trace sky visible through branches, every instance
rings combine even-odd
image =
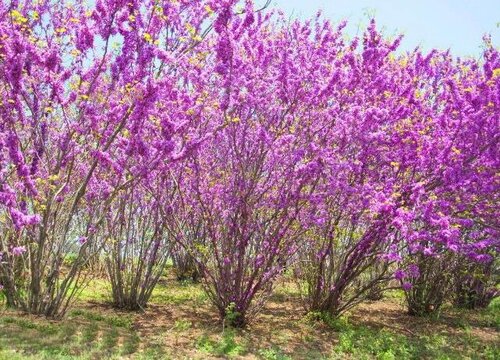
[[[486,32],[492,35],[493,43],[498,47],[500,35],[500,12],[493,10],[500,8],[497,0],[422,0],[418,1],[396,0],[272,0],[272,6],[280,8],[293,17],[306,18],[315,15],[318,9],[322,9],[325,16],[335,21],[345,19],[349,21],[348,32],[353,35],[361,32],[368,22],[368,17],[375,17],[379,27],[384,29],[386,35],[404,34],[405,38],[400,49],[411,50],[419,44],[425,51],[433,48],[446,49],[450,48],[456,56],[478,56],[482,53],[481,44],[481,38]]]

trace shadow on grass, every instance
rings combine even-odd
[[[118,321],[112,317],[108,317],[86,311],[80,311],[70,314],[66,320],[52,323],[42,318],[14,314],[0,318],[0,358],[10,358],[9,352],[5,353],[6,349],[12,349],[23,358],[49,359],[82,358],[118,358],[123,355],[129,355],[138,351],[140,340],[139,336],[131,328],[131,322]]]

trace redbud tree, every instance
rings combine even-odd
[[[172,175],[177,179],[178,194],[165,210],[169,228],[176,240],[193,256],[199,267],[207,293],[219,311],[221,318],[236,326],[244,326],[270,293],[274,281],[283,271],[297,250],[299,236],[304,230],[298,222],[301,211],[307,204],[307,197],[314,190],[315,176],[322,165],[316,159],[316,148],[307,143],[307,134],[302,133],[314,119],[303,100],[309,96],[306,87],[308,81],[315,81],[312,63],[307,63],[307,45],[300,42],[307,37],[308,28],[296,23],[291,30],[282,23],[273,24],[271,15],[256,14],[249,1],[242,16],[229,7],[221,12],[214,24],[216,34],[213,70],[206,73],[206,78],[200,78],[199,85],[213,90],[190,112],[206,121],[205,139]]]
[[[57,317],[62,315],[86,278],[81,269],[102,247],[96,243],[96,235],[105,222],[111,206],[121,192],[137,184],[139,180],[160,164],[175,158],[191,142],[183,136],[189,126],[189,119],[181,109],[189,103],[191,97],[182,94],[191,91],[182,74],[182,64],[207,34],[209,18],[213,12],[210,2],[178,2],[97,0],[94,4],[83,1],[3,1],[0,5],[0,117],[0,250],[2,258],[0,276],[9,304],[29,312]],[[78,255],[69,270],[61,271],[64,258],[70,251]]]
[[[451,262],[446,260],[453,254],[463,254],[478,261],[490,261],[498,251],[498,230],[495,200],[498,196],[498,121],[498,69],[497,53],[487,41],[483,66],[478,61],[462,61],[454,59],[447,53],[433,52],[423,55],[419,50],[400,56],[393,54],[398,42],[387,42],[375,30],[373,22],[364,36],[362,52],[348,54],[349,62],[343,61],[345,79],[338,77],[330,97],[343,110],[333,114],[328,138],[334,145],[329,148],[331,161],[324,171],[324,187],[318,186],[322,200],[316,204],[311,229],[312,242],[300,267],[306,280],[308,309],[339,315],[363,299],[378,282],[387,280],[388,265],[402,260],[405,266],[394,274],[408,294],[436,298],[435,310],[443,300],[434,290],[422,291],[413,285],[417,283],[447,291],[441,279],[450,279]],[[475,228],[475,238],[462,236]],[[428,279],[419,265],[429,269]],[[422,301],[409,298],[409,303],[417,304]],[[350,89],[350,97],[341,97]],[[373,269],[382,270],[373,277]],[[441,265],[432,267],[427,261]]]

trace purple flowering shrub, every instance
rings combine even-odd
[[[299,235],[305,231],[298,221],[301,211],[307,204],[307,196],[312,192],[317,172],[322,165],[315,159],[316,148],[307,144],[301,133],[307,123],[314,121],[303,105],[297,106],[307,90],[302,86],[303,76],[310,76],[310,69],[302,69],[299,62],[292,60],[306,55],[303,49],[297,49],[295,36],[299,36],[301,29],[298,23],[291,28],[292,34],[279,27],[275,30],[279,36],[265,38],[271,24],[269,16],[257,15],[254,20],[252,9],[248,8],[244,19],[223,12],[218,19],[216,54],[217,62],[212,81],[216,81],[222,94],[210,94],[219,106],[199,110],[202,117],[210,117],[214,128],[209,130],[212,136],[202,143],[179,169],[178,182],[180,196],[169,206],[169,227],[176,239],[194,258],[200,271],[206,291],[219,312],[222,319],[235,326],[244,326],[261,307],[272,289],[274,281],[283,271],[297,250]]]
[[[314,312],[327,313],[332,316],[336,317],[341,315],[362,301],[370,298],[381,296],[382,290],[388,287],[388,283],[392,276],[390,265],[395,261],[389,261],[382,256],[387,249],[379,242],[374,241],[366,245],[375,230],[369,231],[363,235],[356,234],[360,230],[355,227],[352,231],[346,230],[337,230],[335,236],[321,234],[313,240],[306,250],[302,251],[295,272],[299,287],[302,293],[305,307],[308,312]],[[367,245],[370,249],[363,249]]]
[[[29,312],[54,317],[61,317],[87,278],[80,270],[103,249],[96,236],[100,231],[114,202],[121,192],[134,186],[152,170],[179,158],[178,152],[190,147],[195,139],[184,136],[190,120],[181,109],[190,105],[190,98],[182,95],[190,85],[183,81],[182,54],[196,54],[196,45],[202,42],[210,13],[206,10],[210,2],[201,1],[193,6],[166,3],[162,8],[156,1],[59,1],[7,1],[0,4],[0,248],[3,260],[0,264],[0,279],[10,305]],[[65,256],[77,253],[69,269],[63,269]]]

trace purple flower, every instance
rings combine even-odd
[[[408,282],[404,282],[402,285],[402,289],[406,291],[409,291],[413,286],[412,284]]]
[[[255,260],[255,267],[258,268],[263,264],[265,259],[263,255],[261,254],[257,256]]]
[[[396,253],[392,252],[394,253],[388,253],[381,256],[382,259],[388,261],[400,261],[402,259],[400,255]]]
[[[214,27],[215,31],[219,34],[222,33],[227,26],[229,21],[231,17],[231,11],[230,7],[226,5],[222,9],[219,14],[219,15],[214,23]]]
[[[492,256],[488,254],[479,254],[474,256],[474,260],[480,263],[487,263],[491,262],[492,258]]]
[[[78,239],[78,243],[81,245],[83,245],[87,242],[88,238],[84,236],[80,236]]]
[[[452,244],[448,246],[451,251],[454,252],[458,252],[459,249],[458,245],[454,244]]]
[[[94,42],[94,37],[88,28],[89,27],[83,27],[80,32],[79,35],[76,40],[76,48],[81,51],[83,52],[92,47]]]
[[[23,213],[15,209],[10,209],[10,214],[13,222],[16,228],[19,229],[25,226],[34,225],[38,224],[42,218],[38,215],[26,215]]]
[[[397,269],[394,274],[394,278],[398,280],[401,280],[405,278],[406,277],[406,273],[401,269]]]
[[[24,254],[27,251],[25,246],[17,246],[19,247],[14,247],[11,249],[11,253],[15,256],[20,256]]]
[[[418,265],[414,264],[410,264],[408,267],[408,273],[410,277],[414,278],[418,278],[420,275],[420,273]]]

